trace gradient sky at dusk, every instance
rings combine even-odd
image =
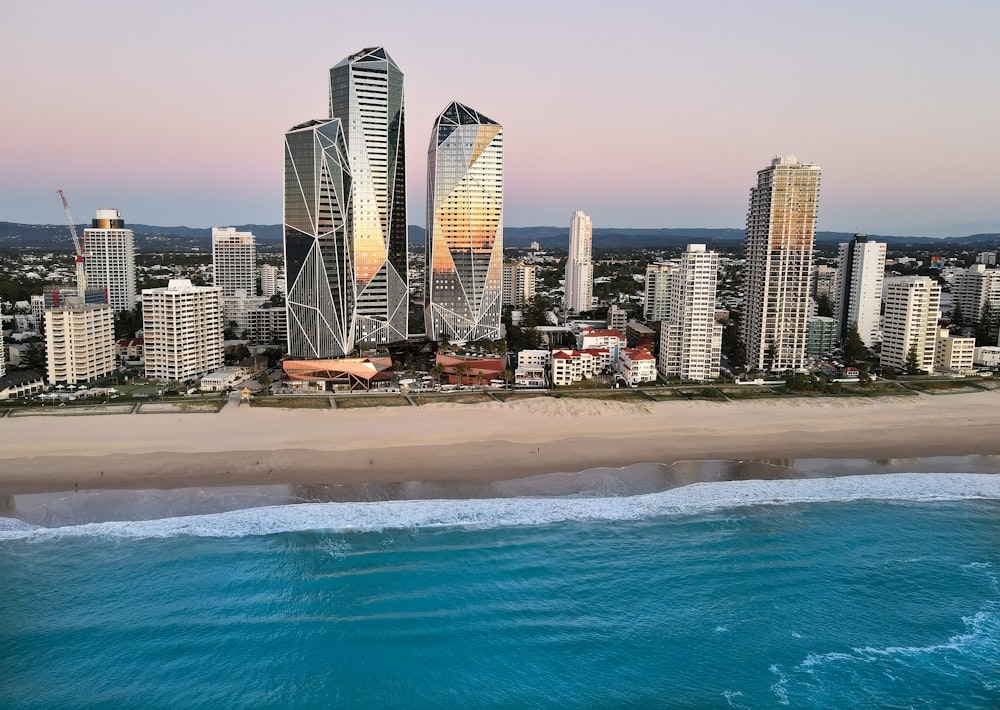
[[[434,119],[452,99],[461,101],[505,125],[505,225],[567,225],[574,209],[589,213],[596,227],[742,227],[754,174],[780,152],[823,166],[819,229],[937,237],[1000,230],[1000,93],[998,89],[1000,2],[895,0],[816,2],[521,1],[470,3],[379,0],[304,2],[56,2],[6,3],[0,28],[0,221],[61,223],[57,187],[66,190],[77,221],[89,220],[97,206],[117,207],[130,223],[199,226],[281,222],[282,134],[298,122],[328,116],[328,68],[362,47],[384,45],[405,73],[409,223],[425,224],[426,152]]]

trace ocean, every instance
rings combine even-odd
[[[0,708],[82,707],[645,708],[1000,708],[1000,475],[901,473],[810,479],[705,482],[641,494],[277,504],[142,520],[32,523],[0,517]]]

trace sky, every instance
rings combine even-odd
[[[476,3],[379,0],[346,2],[175,0],[169,3],[35,0],[5,3],[0,38],[0,221],[61,224],[63,215],[56,189],[65,189],[77,222],[88,221],[99,206],[119,208],[127,223],[201,227],[251,223],[282,222],[283,133],[296,124],[328,115],[328,69],[361,48],[383,45],[405,73],[408,222],[426,223],[426,153],[435,117],[454,99],[504,124],[506,226],[567,225],[575,209],[591,214],[595,227],[743,227],[750,188],[775,154],[791,154],[823,168],[818,230],[940,237],[1000,231],[1000,53],[996,43],[1000,4],[997,0],[679,1],[510,0]]]

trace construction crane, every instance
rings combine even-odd
[[[59,189],[57,191],[61,199],[62,203],[68,222],[71,235],[73,240],[75,251],[77,295],[81,303],[86,303],[86,283],[87,283],[85,266],[86,252],[86,246],[85,241],[82,243],[78,237],[75,225],[68,203],[63,190]]]

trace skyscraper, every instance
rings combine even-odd
[[[115,363],[114,315],[110,305],[85,305],[79,297],[69,297],[67,306],[45,310],[45,325],[47,376],[50,385],[64,384],[75,385],[89,382],[114,372]]]
[[[119,210],[113,209],[98,209],[90,227],[84,230],[84,242],[87,253],[85,264],[88,287],[100,287],[106,290],[108,304],[117,312],[132,310],[136,305],[136,281],[134,236],[132,230],[126,229]]]
[[[759,171],[757,186],[751,189],[745,240],[746,265],[744,272],[744,310],[741,323],[741,338],[745,346],[748,368],[777,371],[802,368],[805,363],[806,338],[810,301],[810,281],[821,168],[815,165],[799,163],[794,156],[777,156],[768,167]]]
[[[310,121],[294,127],[285,134],[284,241],[287,287],[288,329],[288,352],[292,358],[332,358],[345,356],[354,349],[355,286],[350,238],[349,207],[351,201],[352,183],[344,137],[339,119]]]
[[[148,378],[166,381],[183,381],[206,374],[223,365],[223,328],[219,287],[195,286],[187,279],[171,279],[166,287],[143,290],[141,294],[144,330],[144,349],[145,373]]]
[[[279,276],[279,268],[270,264],[262,264],[260,268],[261,294],[269,298],[275,295],[278,291],[277,285]]]
[[[254,235],[250,232],[239,232],[230,227],[213,227],[212,235],[214,285],[220,288],[223,298],[236,297],[238,289],[244,291],[245,296],[252,297],[257,295],[257,255]]]
[[[358,342],[369,345],[405,340],[408,327],[407,240],[403,91],[403,73],[382,47],[362,49],[330,69],[330,117],[340,120],[353,187],[349,196],[350,204],[344,203],[340,209],[351,216],[350,239],[355,298],[355,337]]]
[[[661,326],[659,369],[665,376],[700,381],[719,378],[723,327],[715,321],[715,305],[718,277],[719,256],[717,252],[707,250],[704,244],[689,244],[673,274],[669,316]]]
[[[678,265],[672,262],[660,262],[647,265],[645,275],[644,318],[649,321],[664,320],[670,315],[671,282],[673,275],[677,273]]]
[[[503,304],[518,307],[525,305],[536,295],[536,278],[537,266],[519,262],[517,263],[504,263],[503,268]]]
[[[457,102],[452,102],[439,116],[434,126],[428,154],[428,233],[426,243],[425,327],[428,337],[437,340],[445,337],[453,341],[470,341],[482,338],[499,339],[502,306],[503,252],[502,218],[503,204],[503,128],[497,122]]]
[[[565,285],[564,306],[569,311],[578,313],[592,310],[593,284],[592,239],[592,222],[590,217],[580,211],[575,211],[571,219],[568,255],[565,274]]]
[[[872,347],[879,337],[879,325],[886,252],[886,243],[869,242],[866,235],[856,234],[850,242],[839,244],[839,263],[837,287],[834,300],[834,311],[837,317],[840,341],[845,338],[849,327],[855,326],[866,347]]]
[[[901,370],[905,368],[910,351],[915,352],[917,368],[928,373],[933,371],[940,312],[940,300],[941,288],[932,278],[919,276],[906,276],[886,280],[886,290],[882,348],[880,361],[883,367],[891,367]]]

